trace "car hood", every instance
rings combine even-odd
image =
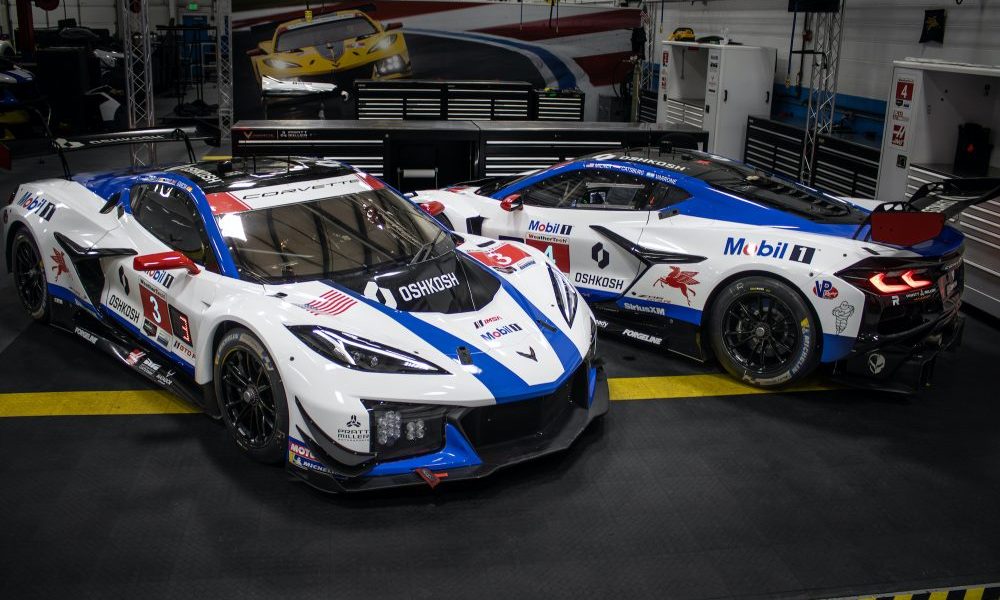
[[[266,292],[280,300],[286,325],[316,325],[359,336],[426,359],[458,377],[474,377],[486,386],[499,403],[545,394],[579,366],[589,347],[563,318],[538,307],[539,291],[534,302],[518,289],[544,290],[551,296],[551,284],[544,268],[534,269],[535,285],[513,285],[500,274],[494,275],[463,254],[455,253],[450,260],[436,260],[397,272],[385,273],[363,285],[356,283],[349,287],[330,281],[314,281],[268,286]],[[576,319],[587,320],[587,310],[581,310]],[[391,306],[390,294],[396,297],[396,306]]]

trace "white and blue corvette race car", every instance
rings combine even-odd
[[[342,164],[322,159],[255,159],[245,163],[195,163],[168,168],[47,180],[22,184],[2,211],[3,243],[21,301],[35,319],[52,322],[118,358],[124,364],[220,417],[242,451],[263,462],[285,462],[290,470],[317,487],[334,492],[482,477],[498,468],[568,447],[591,421],[608,411],[607,383],[595,359],[596,326],[591,312],[566,278],[533,247],[448,232],[423,211],[373,177]],[[174,137],[173,131],[152,131],[73,142],[80,146]]]
[[[416,194],[415,200],[455,230],[526,244],[543,251],[574,284],[597,312],[599,325],[635,340],[703,360],[714,356],[732,376],[759,386],[780,386],[807,376],[820,363],[832,363],[834,374],[855,384],[902,391],[914,390],[928,381],[937,351],[958,342],[962,321],[958,312],[963,283],[963,235],[944,222],[968,205],[1000,195],[997,180],[954,180],[938,188],[920,190],[909,203],[889,204],[872,212],[846,200],[778,178],[725,158],[692,151],[647,149],[599,153],[518,177],[494,178]]]

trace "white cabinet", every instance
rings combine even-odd
[[[689,124],[709,132],[708,152],[738,159],[742,157],[747,119],[750,116],[769,118],[770,114],[776,55],[776,49],[752,46],[707,44],[702,43],[663,41],[661,45],[661,60],[660,87],[657,100],[657,121],[673,124]]]

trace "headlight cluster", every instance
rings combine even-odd
[[[375,44],[368,50],[367,54],[371,54],[380,51],[386,50],[394,44],[398,38],[398,34],[391,34],[388,36],[384,37]]]
[[[557,304],[568,324],[572,326],[577,311],[578,303],[578,293],[574,287],[565,276],[551,265],[548,265],[548,270]]]
[[[383,75],[397,72],[401,72],[405,70],[405,64],[401,55],[394,55],[381,60],[376,63],[376,68],[379,75]]]
[[[443,445],[444,432],[445,408],[425,405],[412,405],[364,400],[364,404],[368,410],[372,429],[371,436],[371,451],[378,455],[380,461],[404,456],[428,453],[438,449]]]
[[[274,58],[269,58],[264,60],[265,65],[277,69],[295,69],[302,68],[300,64],[280,59]]]
[[[344,367],[362,371],[380,373],[432,374],[444,374],[448,372],[423,359],[402,351],[391,348],[365,338],[323,327],[313,326],[289,326],[288,329],[313,350],[328,359]]]

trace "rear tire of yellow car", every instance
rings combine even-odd
[[[249,457],[261,463],[278,464],[286,459],[289,421],[287,400],[281,377],[276,365],[263,343],[250,331],[240,326],[229,331],[220,342],[215,352],[213,364],[214,385],[222,420],[238,448]]]

